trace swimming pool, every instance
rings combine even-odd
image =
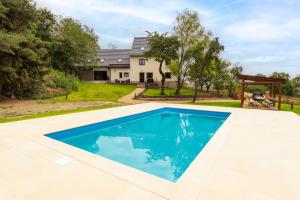
[[[223,112],[218,112],[173,108],[162,108],[154,110],[89,125],[48,134],[46,136],[76,147],[95,154],[140,170],[145,172],[173,182],[177,181],[223,123],[231,113]]]

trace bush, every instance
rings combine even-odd
[[[57,70],[51,70],[44,78],[42,86],[39,89],[39,91],[37,95],[35,95],[35,98],[40,99],[45,99],[50,98],[74,91],[75,89],[76,91],[77,86],[80,82],[78,78],[77,77],[73,75],[69,75],[65,76],[66,75],[62,72]]]
[[[76,88],[79,82],[79,80],[76,76],[72,75],[66,75],[62,72],[57,70],[51,70],[47,77],[45,77],[46,85],[47,87],[52,88],[63,88],[66,93],[70,93],[72,91],[76,90]]]

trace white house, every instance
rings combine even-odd
[[[159,84],[161,80],[161,76],[159,72],[159,62],[157,62],[152,58],[145,58],[144,53],[148,48],[147,41],[147,37],[135,37],[131,49],[100,49],[100,61],[99,66],[96,66],[89,70],[80,73],[80,77],[82,81],[104,82],[117,83],[150,83],[154,82]],[[166,76],[166,87],[173,87],[175,83],[175,79],[165,65],[163,65],[163,70]]]

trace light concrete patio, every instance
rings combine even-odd
[[[227,199],[232,200],[270,200],[287,200],[300,199],[300,117],[293,113],[276,111],[213,107],[158,103],[148,103],[114,108],[22,121],[0,124],[0,199],[8,200],[13,199],[101,199],[105,200],[116,199],[160,200],[164,199],[213,200]],[[46,137],[45,134],[84,125],[159,108],[162,107],[175,107],[205,110],[232,112],[230,116],[204,148],[179,180],[175,183],[168,181],[65,144]]]

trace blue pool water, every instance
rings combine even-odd
[[[173,182],[176,182],[219,128],[231,113],[192,110],[172,108],[163,108],[155,110],[125,117],[62,131],[46,135],[49,137],[90,152],[157,176]]]

